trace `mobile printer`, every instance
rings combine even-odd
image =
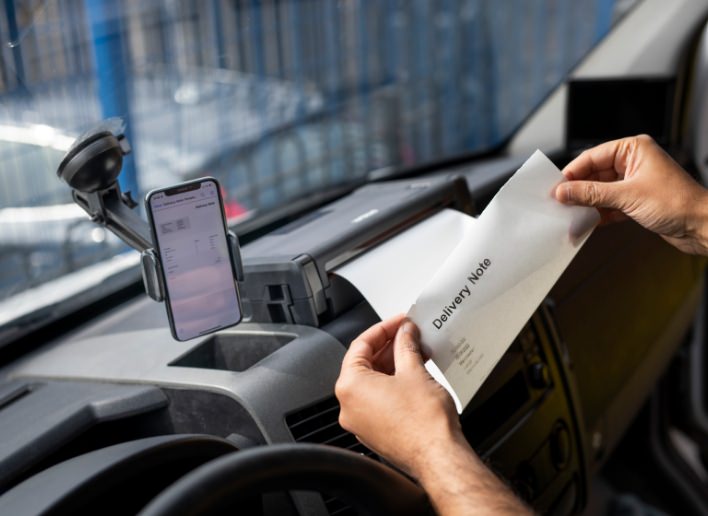
[[[473,205],[465,180],[460,177],[448,177],[371,183],[332,203],[243,247],[244,279],[241,285],[245,316],[256,322],[273,322],[292,323],[318,327],[354,306],[363,299],[357,290],[344,279],[330,274],[332,270],[444,208],[453,208],[469,214],[473,214]]]

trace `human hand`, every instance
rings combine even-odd
[[[420,347],[418,327],[400,315],[373,326],[353,341],[345,357],[335,391],[341,406],[339,421],[343,428],[352,432],[368,447],[417,479],[426,491],[437,514],[441,516],[471,516],[479,514],[528,515],[533,514],[482,462],[466,441],[451,397],[429,374],[424,367]]]
[[[352,432],[367,446],[413,476],[417,478],[426,467],[428,450],[440,449],[454,443],[466,444],[452,398],[427,372],[420,349],[418,328],[400,314],[371,327],[352,342],[343,362],[335,393],[341,404],[340,423],[343,428]]]
[[[555,192],[556,198],[563,203],[597,207],[601,211],[604,223],[630,217],[646,228],[660,235],[667,241],[682,251],[694,254],[708,254],[708,195],[705,189],[695,181],[646,134],[608,142],[586,150],[564,168],[563,173],[569,181],[559,184]]]

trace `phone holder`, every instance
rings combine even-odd
[[[131,152],[130,144],[125,137],[123,120],[113,118],[102,122],[77,138],[70,148],[57,169],[57,175],[71,187],[73,200],[88,214],[92,221],[106,228],[127,244],[141,253],[141,265],[144,288],[149,297],[159,302],[164,301],[165,295],[161,262],[152,242],[151,232],[147,223],[133,210],[138,204],[131,198],[131,192],[121,192],[120,186],[117,180],[122,168],[123,157]],[[244,278],[239,242],[235,233],[229,231],[227,235],[231,251],[233,272],[238,282],[242,282]]]

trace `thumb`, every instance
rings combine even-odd
[[[581,181],[573,181],[563,182],[556,187],[555,194],[556,198],[564,204],[589,206],[599,208],[621,209],[622,199],[621,195],[620,182],[611,182]]]
[[[405,320],[398,330],[394,340],[394,360],[396,372],[421,368],[424,362],[420,347],[420,334],[416,325],[409,320]]]

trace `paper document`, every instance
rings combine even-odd
[[[590,234],[600,218],[596,209],[562,205],[553,198],[553,189],[565,178],[544,154],[537,150],[502,188],[476,221],[458,212],[444,212],[430,219],[429,226],[420,224],[335,271],[351,281],[363,294],[382,318],[405,311],[414,296],[415,300],[407,315],[420,327],[422,343],[454,393],[459,412],[466,406]],[[444,224],[446,229],[441,229],[435,224]]]
[[[424,286],[440,268],[461,241],[467,229],[477,222],[473,217],[451,209],[445,209],[400,233],[356,259],[346,263],[334,272],[351,282],[367,300],[381,318],[385,319],[406,311],[411,307],[421,293]]]

